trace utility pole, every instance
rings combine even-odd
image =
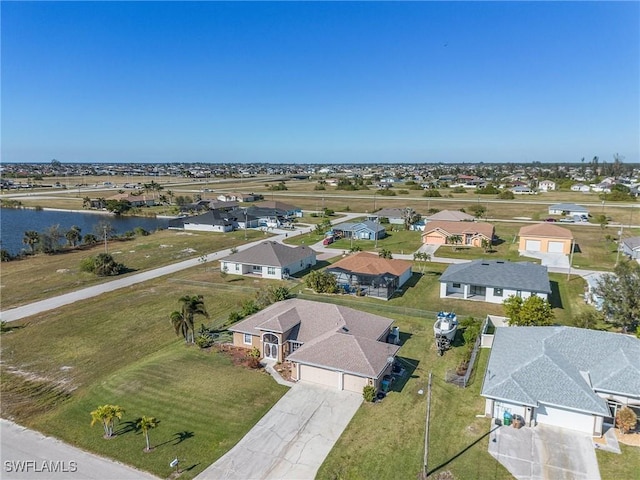
[[[569,280],[571,272],[572,262],[575,246],[575,240],[573,239],[572,238],[570,255],[569,262],[569,268],[567,278],[567,280]]]
[[[428,456],[429,432],[430,411],[431,405],[431,397],[432,375],[431,371],[428,378],[427,397],[427,408],[425,430],[425,441],[423,463],[423,473],[422,478],[425,479],[427,478]]]
[[[107,235],[107,227],[105,224],[103,227],[104,238],[105,252],[106,255],[108,252]]]

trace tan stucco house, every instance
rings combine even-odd
[[[531,252],[547,253],[570,254],[573,241],[573,235],[571,230],[548,223],[541,223],[526,226],[521,228],[519,232],[520,241],[519,242],[519,250],[522,252],[526,251]]]
[[[280,362],[290,360],[293,366],[293,376],[296,381],[302,381],[360,393],[366,384],[379,388],[383,376],[390,373],[395,356],[400,347],[387,341],[394,320],[341,306],[298,299],[289,299],[274,304],[228,328],[233,334],[233,345],[248,349],[257,348],[264,359]]]
[[[477,247],[482,247],[482,240],[487,240],[491,246],[494,235],[494,226],[485,222],[472,222],[450,221],[437,220],[435,221],[429,221],[425,226],[422,236],[422,243],[440,245],[449,244],[453,244]],[[453,241],[456,237],[460,241]]]

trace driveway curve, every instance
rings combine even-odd
[[[230,451],[196,477],[196,480],[264,480],[269,479],[288,480],[313,480],[320,466],[360,406],[363,400],[360,394],[304,383],[296,383]]]

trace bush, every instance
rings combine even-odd
[[[617,427],[618,426],[623,434],[628,433],[634,430],[636,426],[637,422],[637,415],[629,406],[625,406],[617,411],[615,422]]]
[[[376,391],[375,387],[371,385],[368,385],[363,388],[363,397],[365,401],[369,402],[373,402],[375,398]]]
[[[213,343],[212,339],[207,335],[199,335],[196,339],[195,341],[196,345],[200,348],[205,348],[210,347]]]
[[[451,189],[451,193],[461,194],[462,193],[466,193],[466,189],[465,188],[461,186],[458,186]]]
[[[442,196],[438,190],[432,189],[428,189],[430,190],[425,190],[425,191],[422,196],[424,197],[428,197],[432,198],[437,197],[442,197]]]

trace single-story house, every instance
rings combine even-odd
[[[512,295],[527,298],[533,294],[547,300],[551,291],[547,267],[529,262],[512,262],[501,260],[475,260],[470,262],[450,265],[440,277],[440,298],[449,298],[482,301],[499,304]]]
[[[275,212],[275,214],[279,216],[291,218],[298,217],[302,217],[303,213],[301,208],[279,201],[264,201],[249,208],[257,208],[261,209],[265,211]]]
[[[475,217],[464,212],[459,211],[443,210],[425,218],[428,222],[435,221],[476,221]]]
[[[346,291],[353,291],[357,289],[362,294],[379,298],[388,299],[412,276],[412,262],[407,260],[393,259],[385,259],[376,254],[367,252],[358,252],[342,259],[328,267],[326,271],[334,275],[339,285]]]
[[[525,226],[520,229],[519,234],[520,239],[519,244],[519,252],[525,251],[547,253],[570,254],[573,242],[573,234],[569,229],[544,222],[545,223],[534,224]]]
[[[593,306],[599,311],[602,311],[604,300],[604,298],[597,294],[597,289],[600,283],[605,275],[614,275],[610,273],[600,272],[595,272],[586,275],[583,277],[586,283],[585,287],[585,291],[584,298],[586,303]]]
[[[555,191],[556,189],[556,184],[554,181],[548,180],[543,180],[538,183],[538,189],[545,192],[551,191]]]
[[[494,227],[491,223],[481,222],[436,221],[435,221],[429,221],[425,226],[422,236],[422,243],[427,244],[435,244],[439,245],[448,244],[453,244],[477,247],[482,247],[483,240],[488,241],[491,246],[494,236]]]
[[[379,223],[368,220],[364,221],[355,223],[347,222],[333,226],[332,230],[335,235],[342,238],[349,238],[369,240],[381,239],[386,236],[386,228]]]
[[[385,208],[372,213],[367,216],[367,220],[374,221],[378,220],[382,218],[387,218],[390,224],[404,224],[404,220],[406,213],[406,209],[394,208]]]
[[[144,195],[132,195],[129,193],[123,193],[121,194],[117,194],[110,197],[106,198],[106,200],[124,201],[128,201],[131,205],[133,207],[153,206],[156,205],[156,201],[154,198],[150,198]]]
[[[631,237],[623,239],[621,243],[622,243],[622,252],[628,256],[632,259],[640,259],[640,236],[634,236],[636,237]]]
[[[510,189],[512,193],[519,195],[532,195],[537,193],[536,191],[527,186],[516,186]]]
[[[561,203],[559,204],[555,204],[548,207],[548,213],[551,215],[560,215],[573,216],[575,215],[580,216],[585,215],[589,216],[589,212],[587,208],[582,206],[571,203]]]
[[[591,189],[592,188],[588,185],[587,185],[579,183],[571,186],[571,191],[586,193],[588,193]]]
[[[505,412],[521,417],[528,426],[543,424],[579,431],[595,436],[601,436],[604,431],[603,424],[613,424],[617,408],[628,405],[640,412],[640,339],[621,334],[573,327],[554,326],[550,327],[512,327],[496,329],[481,392],[485,400],[485,416],[502,420]]]
[[[237,202],[253,202],[257,200],[256,196],[253,194],[248,194],[232,192],[229,192],[218,195],[217,199],[223,202],[228,202],[232,201]]]
[[[227,212],[222,212],[218,210],[211,210],[203,214],[182,219],[184,230],[217,232],[228,232],[234,230],[234,219],[228,216]]]
[[[316,252],[307,246],[290,247],[273,241],[265,241],[224,258],[220,260],[221,270],[234,275],[256,275],[264,278],[281,279],[306,269],[316,264]]]
[[[371,385],[379,389],[383,376],[390,373],[395,356],[400,347],[391,343],[386,343],[390,333],[393,320],[380,316],[333,304],[296,299],[288,299],[271,305],[265,309],[250,316],[228,328],[233,334],[233,342],[235,346],[249,349],[258,348],[263,358],[279,362],[287,360],[293,363],[293,376],[295,380],[328,386],[338,389],[362,393],[364,386]]]

